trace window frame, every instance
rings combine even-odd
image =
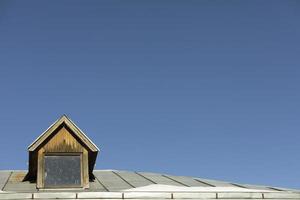
[[[43,153],[43,159],[42,164],[43,162],[42,171],[42,184],[44,189],[51,189],[68,188],[83,188],[84,185],[83,180],[83,153],[81,152],[69,152],[71,153],[63,152],[46,152],[48,153]],[[66,185],[50,186],[46,186],[45,183],[45,169],[46,171],[45,164],[45,156],[80,156],[80,185]]]

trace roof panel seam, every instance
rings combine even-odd
[[[136,174],[149,181],[155,184],[158,184],[152,180],[149,178],[148,178],[141,174],[137,172],[135,172]]]
[[[123,180],[125,182],[130,186],[134,188],[136,187],[130,183],[124,178],[119,174],[117,172],[113,171],[111,172],[113,173]]]
[[[248,188],[244,186],[236,183],[228,183],[234,186],[236,186],[242,188]]]
[[[96,180],[97,180],[102,187],[108,192],[109,192],[108,188],[95,176],[94,175],[95,179]]]
[[[12,175],[13,171],[11,171],[9,175],[2,188],[1,189],[3,192],[4,190],[4,189],[6,186],[8,182]]]
[[[195,178],[193,178],[195,181],[205,184],[212,187],[216,187],[216,186],[203,181],[199,180]]]
[[[187,187],[191,187],[190,186],[185,184],[170,177],[166,175],[160,175],[167,178],[182,185]]]
[[[278,189],[280,188],[270,187],[265,187],[271,189],[278,191],[284,191],[286,190]]]

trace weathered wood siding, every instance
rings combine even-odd
[[[73,136],[65,127],[62,127],[46,144],[42,147],[46,153],[55,152],[83,152],[83,147]]]
[[[88,151],[73,135],[67,128],[63,126],[59,129],[57,133],[46,142],[38,151],[38,162],[37,183],[37,187],[39,188],[43,188],[44,186],[44,156],[48,153],[78,153],[82,154],[82,184],[83,188],[88,188],[89,186],[89,180],[88,157]]]

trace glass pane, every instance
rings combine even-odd
[[[45,187],[80,187],[81,185],[81,173],[80,156],[78,155],[51,156],[53,155],[49,156],[45,156],[45,177],[44,181]]]

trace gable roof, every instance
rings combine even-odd
[[[44,132],[31,144],[28,146],[28,150],[31,151],[33,151],[37,149],[48,137],[52,135],[55,130],[63,123],[68,126],[79,139],[92,151],[95,152],[101,151],[99,149],[87,136],[72,120],[65,115],[63,115],[56,121]]]

